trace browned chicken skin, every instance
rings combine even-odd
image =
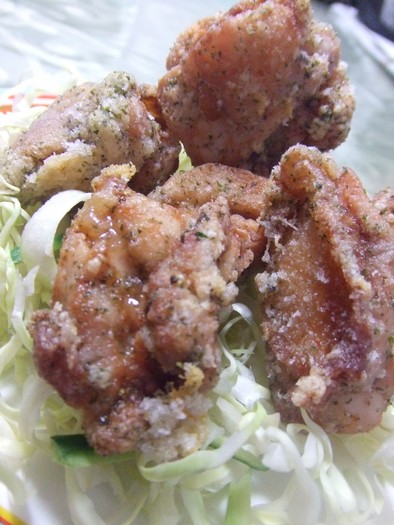
[[[312,148],[297,146],[289,150],[275,169],[264,191],[265,202],[261,214],[267,238],[267,248],[263,258],[268,267],[256,277],[263,313],[263,329],[268,345],[268,372],[274,403],[286,421],[301,421],[300,408],[306,409],[310,416],[328,432],[357,432],[370,430],[380,422],[381,416],[394,392],[394,361],[393,345],[394,323],[394,193],[386,190],[371,200],[365,193],[358,178],[349,170],[338,171],[332,160]]]
[[[20,188],[20,199],[24,202],[46,199],[53,194],[65,189],[78,189],[89,192],[91,180],[105,167],[114,164],[131,162],[138,168],[132,182],[134,190],[146,193],[168,177],[176,169],[180,148],[179,143],[162,124],[160,111],[157,105],[155,88],[137,85],[133,79],[125,73],[115,71],[98,83],[88,82],[68,90],[34,121],[28,130],[19,136],[6,152],[2,160],[2,174],[8,182]]]
[[[340,60],[338,39],[329,25],[316,23],[313,19],[309,0],[248,0],[239,3],[227,12],[199,22],[180,36],[174,46],[167,60],[168,73],[159,81],[158,96],[168,128],[182,141],[195,166],[209,161],[247,168],[267,176],[288,146],[300,143],[316,146],[325,150],[335,148],[346,138],[354,108],[353,94],[347,78],[344,64]]]
[[[34,340],[34,356],[39,373],[56,388],[68,404],[83,409],[85,430],[92,445],[102,454],[137,449],[147,451],[156,457],[170,459],[187,454],[198,447],[205,435],[206,400],[202,394],[216,383],[220,369],[220,354],[216,339],[219,309],[233,301],[238,290],[234,283],[253,260],[257,236],[262,237],[257,221],[231,213],[225,193],[221,192],[205,203],[188,208],[162,203],[133,191],[127,186],[130,167],[110,167],[93,181],[94,193],[77,215],[66,233],[54,287],[52,309],[35,312],[30,329]],[[170,416],[159,416],[163,410],[170,411]],[[171,427],[167,434],[162,433],[167,424]]]

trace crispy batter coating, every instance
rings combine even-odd
[[[149,195],[156,200],[177,206],[192,208],[198,207],[221,195],[225,195],[230,207],[231,212],[255,219],[259,218],[263,202],[263,189],[267,181],[247,170],[212,163],[208,163],[186,171],[179,171],[172,176],[162,185],[157,186]]]
[[[352,433],[369,430],[380,422],[381,416],[394,392],[394,358],[393,345],[394,323],[394,191],[388,190],[371,199],[366,195],[357,176],[348,169],[338,170],[332,159],[313,148],[296,146],[287,151],[266,185],[262,217],[267,239],[267,247],[264,257],[266,268],[256,276],[263,314],[262,328],[268,344],[268,372],[274,403],[286,421],[301,421],[300,408],[306,409],[310,416],[328,432]]]
[[[20,188],[20,199],[24,202],[44,199],[59,191],[72,188],[90,192],[90,181],[105,167],[110,165],[131,162],[136,166],[137,172],[132,181],[133,188],[144,193],[150,191],[157,183],[165,180],[176,169],[180,147],[162,123],[157,108],[155,89],[145,86],[140,86],[126,73],[114,72],[98,83],[85,83],[68,90],[31,124],[29,129],[10,146],[2,160],[2,174],[8,182]]]
[[[289,146],[299,143],[316,146],[325,150],[337,147],[347,136],[354,107],[353,93],[346,76],[346,68],[339,55],[339,42],[331,27],[314,21],[309,0],[246,0],[236,5],[226,13],[201,21],[181,35],[172,50],[167,62],[168,71],[159,82],[158,97],[167,124],[183,143],[194,165],[212,162],[247,168],[264,175],[278,162],[281,155]]]
[[[252,247],[257,230],[253,227],[249,232],[251,219],[231,213],[225,193],[215,195],[206,203],[190,208],[172,206],[135,192],[127,186],[130,167],[109,167],[93,181],[94,193],[77,215],[67,232],[62,249],[53,294],[52,308],[34,313],[30,330],[34,340],[34,356],[39,373],[56,388],[68,404],[82,409],[87,436],[93,446],[102,454],[139,449],[161,460],[187,455],[198,447],[206,434],[207,391],[216,383],[220,368],[220,353],[217,344],[218,317],[219,309],[233,300],[237,292],[234,282],[254,258]]]
[[[241,250],[236,265],[230,249],[227,252],[229,260],[227,265],[222,259],[222,268],[226,273],[235,272],[239,275],[247,268],[249,273],[253,271],[254,262],[260,259],[265,246],[264,230],[258,220],[260,215],[263,201],[263,189],[267,180],[246,170],[218,164],[207,163],[187,171],[179,171],[169,178],[165,184],[158,186],[148,195],[152,198],[167,204],[188,209],[195,209],[221,196],[225,197],[228,203],[231,214],[231,224],[233,231],[237,231],[237,235],[228,241],[237,243],[236,239],[243,239],[240,248],[234,246],[234,250]],[[253,252],[253,261],[250,257]],[[245,253],[243,247],[247,248]]]

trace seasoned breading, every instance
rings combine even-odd
[[[225,196],[229,204],[231,212],[255,219],[260,217],[263,200],[263,189],[267,181],[247,170],[231,167],[219,164],[208,163],[186,171],[179,171],[168,179],[165,184],[157,186],[150,194],[153,199],[180,207],[198,207],[221,195]]]
[[[394,225],[393,218],[394,192],[388,190],[372,199],[367,196],[357,176],[349,170],[338,170],[333,160],[313,148],[297,146],[287,151],[265,187],[262,218],[267,238],[267,248],[263,259],[267,267],[256,276],[263,314],[262,328],[268,344],[268,372],[274,404],[286,421],[301,421],[300,408],[306,409],[310,416],[328,432],[364,432],[379,424],[381,416],[394,392],[394,358],[393,345],[394,323]]]
[[[242,241],[240,247],[234,246],[235,251],[241,250],[236,266],[230,249],[227,250],[228,264],[222,256],[222,269],[228,276],[231,272],[235,272],[239,275],[247,268],[252,271],[252,262],[260,258],[265,246],[264,230],[258,220],[262,207],[263,189],[267,180],[246,170],[215,164],[208,163],[186,171],[179,171],[168,179],[165,184],[159,186],[149,194],[150,198],[178,207],[189,209],[195,209],[221,196],[225,197],[231,212],[231,229],[238,234],[227,240],[237,245],[240,238]]]
[[[190,208],[173,206],[135,192],[127,186],[130,168],[113,166],[93,180],[93,195],[79,212],[68,229],[61,252],[53,293],[52,308],[35,312],[30,330],[34,341],[34,358],[39,372],[69,404],[82,409],[86,434],[92,445],[102,454],[138,449],[146,452],[161,460],[187,455],[198,447],[206,435],[207,390],[217,382],[221,359],[217,338],[219,309],[233,301],[238,290],[234,282],[253,260],[253,246],[259,228],[251,227],[252,219],[232,214],[225,194],[214,195],[211,201]]]
[[[225,13],[201,21],[180,35],[167,60],[168,72],[159,80],[158,97],[167,125],[181,140],[194,165],[211,162],[247,168],[267,176],[287,147],[300,142],[327,150],[338,146],[347,136],[354,107],[353,93],[347,78],[345,65],[340,59],[339,42],[331,26],[314,22],[309,0],[247,0],[239,3]]]
[[[130,76],[122,72],[114,72],[98,83],[86,83],[69,89],[33,122],[26,132],[20,135],[3,156],[1,172],[6,181],[20,188],[20,199],[24,202],[45,199],[61,190],[70,188],[90,191],[91,180],[107,165],[131,162],[136,166],[137,172],[131,184],[137,191],[148,192],[159,182],[165,180],[176,168],[180,149],[179,144],[159,121],[160,115],[155,102],[156,93],[153,88],[138,85]]]

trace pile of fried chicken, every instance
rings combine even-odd
[[[351,169],[338,169],[328,152],[346,139],[354,109],[354,98],[340,54],[339,41],[330,25],[315,22],[309,0],[243,0],[228,11],[198,22],[178,37],[167,59],[167,71],[156,87],[139,85],[127,73],[114,72],[98,83],[85,83],[69,90],[48,108],[9,148],[2,159],[2,176],[19,188],[22,203],[41,201],[69,187],[93,192],[91,197],[76,214],[65,235],[53,288],[52,307],[34,312],[30,326],[37,370],[71,406],[82,409],[84,429],[91,445],[101,454],[139,450],[161,462],[184,456],[197,449],[207,436],[208,393],[216,383],[222,367],[218,335],[220,309],[236,300],[239,284],[246,277],[254,279],[262,313],[261,331],[266,342],[267,371],[273,402],[285,423],[302,421],[302,409],[329,433],[366,431],[377,425],[394,392],[394,190],[387,189],[370,198]],[[186,172],[177,170],[181,142],[194,167]]]

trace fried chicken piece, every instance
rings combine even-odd
[[[167,63],[168,72],[159,80],[158,96],[168,128],[182,141],[194,165],[213,162],[246,168],[266,176],[288,147],[300,142],[327,150],[338,146],[347,136],[354,107],[353,93],[346,76],[346,67],[340,59],[339,42],[331,27],[314,21],[309,0],[247,0],[236,5],[225,13],[201,21],[181,35],[170,53]]]
[[[235,281],[253,259],[253,252],[247,245],[249,241],[248,230],[251,219],[238,218],[234,223],[226,197],[219,194],[205,204],[188,209],[163,203],[133,191],[127,185],[130,167],[109,167],[93,181],[93,194],[76,216],[66,233],[53,292],[52,308],[34,313],[30,328],[34,343],[34,357],[39,374],[54,386],[67,403],[83,410],[84,427],[91,444],[102,454],[138,449],[161,461],[183,456],[195,450],[206,436],[207,391],[216,383],[220,368],[220,353],[216,342],[219,309],[233,300],[237,292]]]
[[[255,219],[259,218],[263,202],[263,189],[267,181],[247,170],[231,167],[219,164],[207,163],[186,171],[179,171],[172,176],[162,185],[156,187],[148,196],[174,206],[192,208],[198,207],[221,195],[226,197],[232,213]]]
[[[178,208],[195,209],[221,196],[225,197],[228,203],[231,214],[231,222],[233,230],[238,232],[236,238],[243,238],[244,242],[240,245],[247,247],[247,253],[241,253],[237,267],[235,267],[233,257],[230,257],[229,267],[239,275],[247,268],[252,271],[252,262],[259,260],[265,247],[265,240],[264,231],[258,219],[260,215],[263,202],[263,189],[267,180],[258,176],[247,170],[225,166],[220,164],[207,163],[186,171],[179,171],[172,176],[162,185],[158,186],[149,194],[151,198]],[[254,253],[252,261],[250,255],[250,251]]]
[[[306,409],[311,418],[329,432],[353,433],[367,431],[377,425],[394,392],[394,358],[393,345],[394,323],[394,191],[388,190],[371,199],[366,194],[357,176],[348,169],[338,170],[332,159],[313,148],[295,146],[287,151],[266,185],[262,215],[268,245],[263,258],[267,267],[256,276],[263,316],[262,329],[268,345],[268,373],[274,404],[286,422],[302,421],[300,409]]]
[[[136,166],[137,172],[131,183],[135,190],[147,193],[159,182],[164,181],[176,168],[180,149],[179,144],[162,124],[155,100],[156,94],[153,88],[138,85],[126,73],[114,72],[98,83],[86,83],[69,89],[32,123],[29,129],[18,138],[6,152],[2,161],[2,174],[8,182],[20,188],[20,199],[24,202],[45,199],[61,190],[73,188],[89,192],[91,180],[107,165],[131,162]]]

